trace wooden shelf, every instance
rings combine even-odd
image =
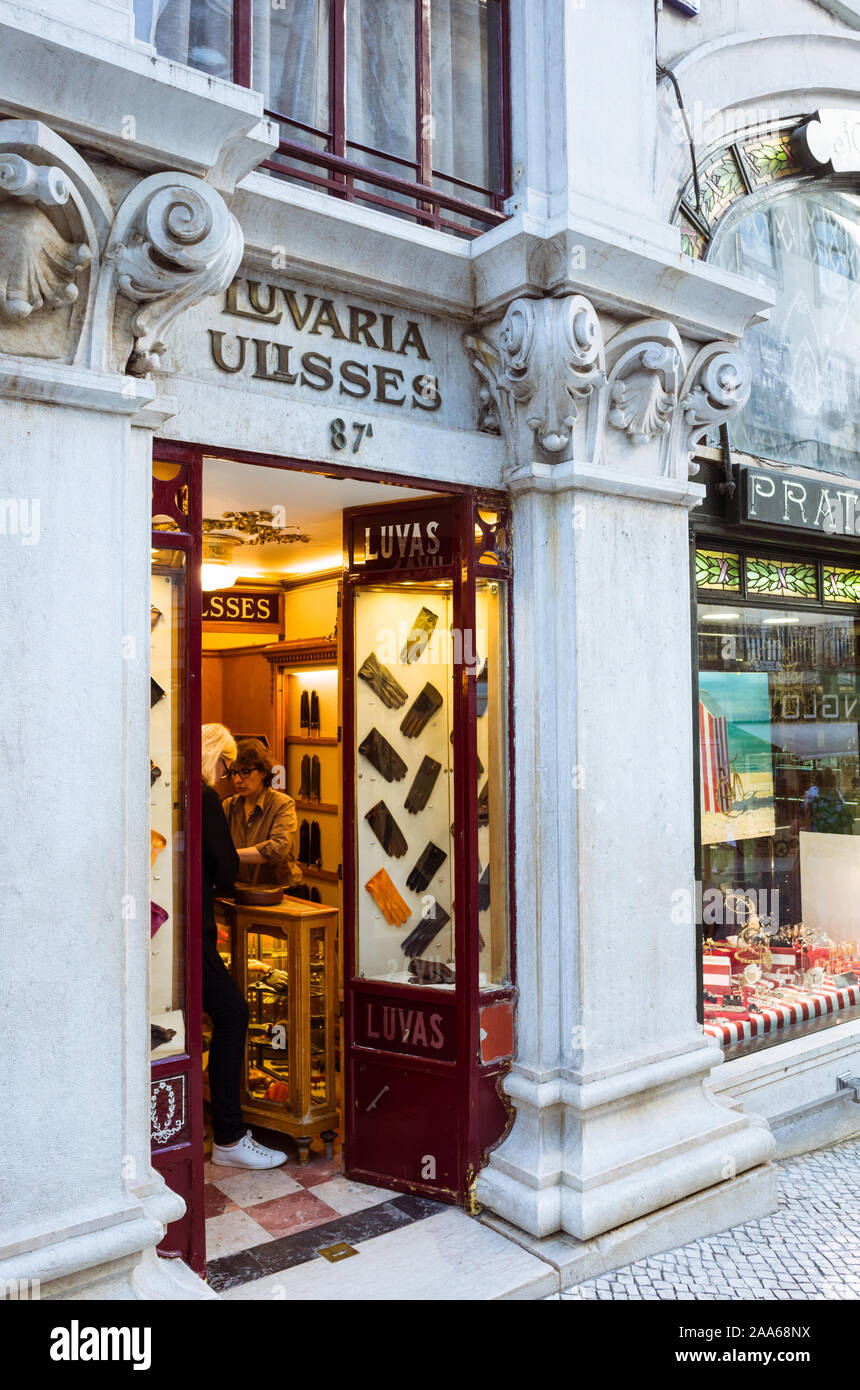
[[[304,735],[295,735],[289,734],[285,736],[285,742],[289,745],[335,747],[339,745],[340,740],[336,737],[323,736],[317,737],[308,737]]]
[[[294,799],[297,810],[317,813],[338,815],[340,811],[338,804],[309,801],[296,798]]]
[[[319,869],[311,866],[302,865],[301,861],[297,861],[302,871],[304,877],[316,878],[328,882],[340,882],[339,877],[336,872]]]

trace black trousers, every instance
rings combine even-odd
[[[217,950],[216,940],[204,933],[203,944],[202,994],[203,1008],[213,1022],[213,1033],[209,1056],[209,1076],[214,1142],[219,1145],[230,1144],[243,1137],[248,1127],[243,1121],[240,1103],[240,1094],[246,1035],[249,1017],[248,1007]]]

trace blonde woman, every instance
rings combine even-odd
[[[201,763],[203,775],[201,827],[202,853],[202,1005],[214,1025],[209,1055],[209,1077],[214,1142],[212,1159],[213,1165],[261,1169],[277,1167],[286,1161],[286,1153],[266,1148],[255,1141],[243,1122],[240,1095],[249,1010],[218,951],[214,907],[215,893],[232,896],[241,866],[214,783],[229,774],[238,749],[232,735],[222,724],[203,726]]]

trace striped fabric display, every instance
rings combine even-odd
[[[797,964],[796,954],[793,947],[771,947],[770,950],[773,970],[788,970],[795,971]]]
[[[704,812],[720,812],[727,815],[731,810],[731,775],[726,716],[713,716],[700,699],[699,704],[699,731],[700,743],[702,803]]]
[[[831,980],[826,982],[817,992],[798,993],[797,1002],[780,1001],[758,1015],[753,1015],[749,1021],[721,1022],[714,1021],[705,1023],[704,1032],[718,1040],[725,1046],[754,1037],[761,1036],[784,1026],[833,1013],[852,1007],[860,1003],[860,984],[841,987],[834,986]]]
[[[703,977],[705,990],[714,993],[730,993],[732,988],[731,975],[731,959],[727,956],[718,954],[708,953],[703,956]]]

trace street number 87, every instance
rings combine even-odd
[[[338,451],[344,450],[349,443],[346,424],[343,419],[337,418],[330,423],[330,438],[332,447]],[[358,453],[364,440],[373,438],[373,428],[371,423],[364,424],[353,421],[351,428],[353,432],[353,440],[351,451],[354,455]]]

